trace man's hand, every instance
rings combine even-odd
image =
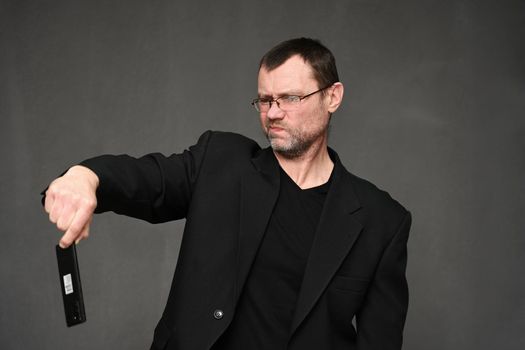
[[[59,244],[63,249],[69,246],[74,242],[79,242],[80,240],[89,236],[89,228],[93,215],[95,209],[97,205],[96,192],[99,182],[98,176],[88,168],[83,166],[72,166],[63,176],[56,179],[50,184],[46,192],[45,206],[45,210],[49,215],[50,221],[56,224],[58,229],[64,232]]]

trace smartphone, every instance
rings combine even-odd
[[[72,244],[68,248],[63,249],[58,245],[56,245],[56,251],[61,289],[63,299],[66,323],[68,327],[70,327],[85,322],[86,320],[85,310],[81,284],[77,255],[76,250],[76,245]]]

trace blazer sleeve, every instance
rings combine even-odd
[[[96,173],[99,178],[99,186],[97,190],[97,207],[94,213],[100,213],[110,211],[120,214],[137,218],[153,223],[157,223],[184,218],[187,214],[193,191],[196,182],[212,135],[212,131],[208,131],[199,138],[198,143],[181,153],[167,156],[157,153],[149,154],[139,158],[135,158],[127,155],[105,155],[85,160],[79,164],[89,168]]]
[[[409,231],[411,224],[411,213],[407,211],[396,232],[384,252],[378,266],[373,280],[370,286],[363,305],[356,318],[358,350],[401,350],[403,339],[403,331],[408,305],[408,288],[405,275],[407,260],[407,243]]]

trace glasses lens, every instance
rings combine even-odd
[[[279,99],[279,107],[283,110],[292,110],[296,109],[299,105],[301,100],[299,96],[284,96]]]
[[[257,110],[261,112],[265,112],[269,110],[271,102],[263,100],[258,100],[256,101],[255,101],[254,105]]]

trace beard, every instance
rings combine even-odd
[[[308,132],[298,129],[291,129],[279,123],[266,123],[265,128],[265,135],[274,151],[286,158],[292,159],[297,158],[305,154],[315,142],[320,139],[325,130],[326,129],[315,130],[312,132]],[[284,129],[287,134],[284,138],[276,135],[272,135],[268,128],[271,126],[278,127]]]

